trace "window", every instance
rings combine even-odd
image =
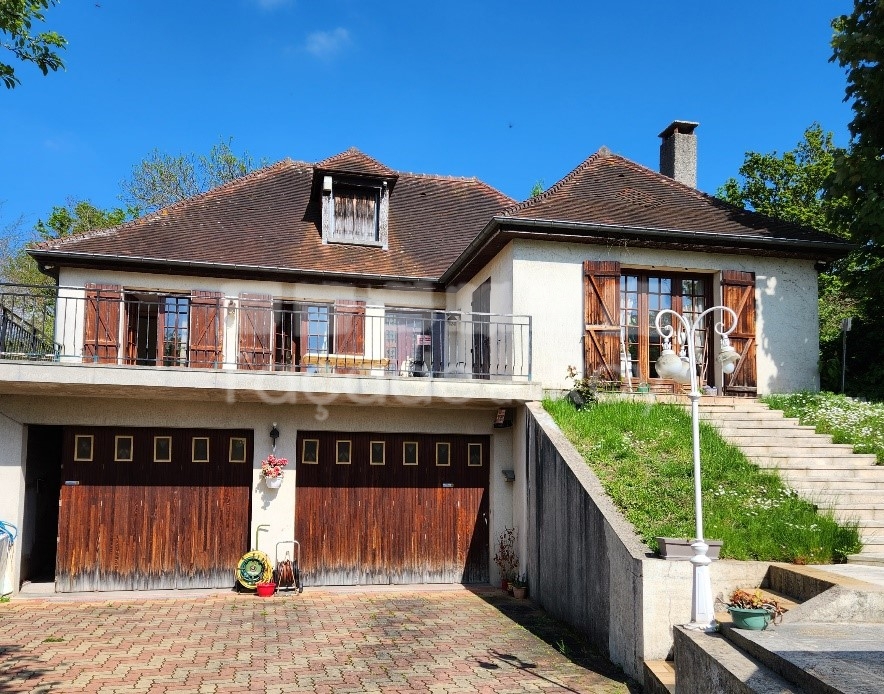
[[[139,365],[188,366],[190,298],[186,296],[159,295],[128,292],[125,299],[126,319],[126,357],[128,363]]]
[[[229,444],[229,463],[246,463],[247,454],[246,449],[247,439],[243,437],[231,437]]]
[[[621,353],[621,375],[638,380],[646,380],[658,377],[654,365],[661,353],[663,340],[655,328],[655,320],[660,311],[670,308],[691,321],[709,305],[708,296],[709,283],[706,277],[677,274],[654,274],[623,270],[620,279],[620,330],[623,349]],[[702,359],[705,363],[706,328],[697,331],[697,355],[703,355]],[[661,321],[663,325],[671,325],[671,316],[666,316]],[[677,331],[673,343],[673,349],[679,350]],[[701,378],[705,375],[706,363],[701,365]]]
[[[450,466],[450,443],[446,442],[436,442],[436,466]]]
[[[133,462],[133,436],[115,436],[115,449],[114,462]]]
[[[481,443],[470,443],[468,446],[468,467],[481,467],[483,462],[482,451],[483,447]]]
[[[192,437],[192,462],[196,463],[209,462],[209,437]]]
[[[416,442],[407,441],[403,443],[403,465],[418,465],[418,443]]]
[[[385,465],[385,441],[370,441],[370,465]]]
[[[328,175],[323,177],[322,188],[322,222],[323,242],[328,243],[344,243],[386,247],[387,241],[388,191],[387,182],[382,180],[368,181],[364,179],[342,178]]]
[[[302,455],[301,462],[304,464],[318,464],[319,439],[304,439],[302,445]]]
[[[91,435],[76,435],[74,445],[74,461],[81,462],[91,462],[93,458],[94,437]]]
[[[351,464],[352,441],[348,440],[336,440],[336,464]]]
[[[172,436],[153,436],[153,462],[172,462]]]

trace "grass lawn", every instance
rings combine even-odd
[[[831,434],[835,443],[846,443],[853,444],[855,453],[874,453],[878,459],[878,464],[884,464],[884,403],[871,403],[828,392],[818,393],[801,392],[787,395],[772,395],[766,396],[760,399],[774,409],[782,410],[786,416],[799,418],[801,424],[815,426],[818,433]]]
[[[598,476],[608,494],[648,545],[656,550],[655,536],[693,537],[695,529],[691,424],[688,412],[676,406],[615,400],[598,403],[578,412],[567,400],[546,401],[544,406]],[[704,526],[706,538],[723,540],[721,557],[734,559],[816,563],[838,562],[861,548],[856,526],[839,524],[788,489],[774,472],[763,471],[747,460],[740,450],[724,441],[712,427],[701,423],[701,454],[704,496]]]

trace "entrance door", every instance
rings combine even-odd
[[[300,432],[298,439],[296,534],[301,544],[302,568],[308,585],[398,584],[421,583],[486,583],[489,579],[488,482],[489,436],[386,434],[339,432]]]
[[[62,456],[62,426],[39,426],[29,425],[28,429],[26,466],[25,473],[25,491],[24,524],[20,546],[22,554],[21,579],[36,582],[48,582],[54,580],[58,528],[60,471]]]
[[[247,430],[159,429],[114,427],[67,427],[64,431],[56,577],[56,591],[227,587],[233,584],[233,567],[248,547],[252,468],[252,432]]]

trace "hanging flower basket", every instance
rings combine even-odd
[[[262,461],[261,469],[261,473],[266,487],[270,489],[276,489],[281,486],[284,473],[283,468],[288,464],[288,460],[284,458],[278,458],[272,454]]]
[[[283,479],[280,475],[279,477],[264,477],[264,483],[267,488],[272,489],[277,489],[281,487]]]

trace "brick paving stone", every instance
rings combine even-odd
[[[372,693],[396,694],[482,692],[501,694],[524,692],[636,692],[640,690],[569,630],[524,601],[515,601],[492,589],[402,590],[343,591],[310,589],[298,596],[287,595],[259,600],[251,595],[214,593],[199,597],[140,598],[136,592],[124,599],[96,600],[19,600],[0,605],[0,692],[94,693],[137,692],[186,694],[255,692]]]

